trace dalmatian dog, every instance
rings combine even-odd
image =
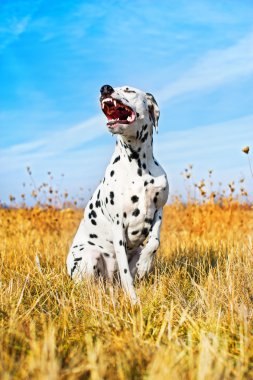
[[[159,246],[159,239],[162,216],[162,209],[168,198],[168,184],[166,174],[153,155],[153,128],[157,129],[160,112],[157,103],[152,95],[131,87],[122,87],[114,88],[109,85],[105,85],[100,90],[101,94],[100,99],[101,108],[107,118],[107,128],[113,134],[117,135],[116,147],[103,178],[86,207],[84,215],[74,239],[67,258],[67,266],[68,274],[76,281],[80,281],[87,276],[101,276],[110,280],[118,275],[123,288],[128,294],[133,304],[138,301],[133,283],[136,275],[140,278],[149,273],[153,266],[154,257]]]

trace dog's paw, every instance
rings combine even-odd
[[[140,304],[140,300],[139,297],[135,296],[134,298],[130,297],[131,303],[133,306],[139,305]]]
[[[140,279],[142,278],[152,270],[153,266],[153,257],[145,255],[141,255],[139,260],[137,264],[137,274]]]

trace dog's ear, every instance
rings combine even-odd
[[[153,123],[153,125],[157,133],[158,133],[158,122],[160,114],[160,111],[157,103],[154,97],[151,93],[146,93],[148,105],[149,112],[151,119]]]

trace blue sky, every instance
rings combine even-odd
[[[214,180],[226,183],[245,177],[248,189],[251,193],[252,183],[247,158],[240,150],[246,145],[253,146],[253,4],[251,0],[196,1],[131,1],[87,1],[11,0],[0,0],[0,9],[0,199],[7,202],[9,193],[17,196],[23,192],[22,183],[29,181],[25,167],[31,166],[37,184],[45,181],[49,169],[57,179],[65,173],[61,186],[74,195],[82,185],[85,197],[99,182],[114,147],[114,138],[108,134],[98,103],[99,89],[104,84],[115,86],[130,85],[152,93],[159,103],[161,114],[158,134],[155,138],[155,155],[167,171],[172,194],[184,191],[184,182],[179,173],[189,164],[194,165],[194,177],[196,181],[206,177],[209,169],[214,169]]]

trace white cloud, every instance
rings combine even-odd
[[[0,1],[0,14],[1,18],[0,33],[1,37],[0,44],[0,52],[8,46],[14,42],[25,32],[29,26],[34,14],[40,6],[41,0],[33,0],[32,2],[28,0],[24,0],[20,3],[12,1]]]
[[[10,21],[8,25],[5,26],[0,28],[0,31],[2,35],[2,39],[0,42],[0,51],[4,49],[10,44],[12,43],[19,38],[19,36],[23,34],[25,31],[28,25],[30,18],[29,14],[26,16],[20,19],[15,19]]]
[[[105,133],[105,127],[102,126],[105,124],[105,118],[102,116],[96,116],[83,122],[64,130],[53,132],[47,135],[42,139],[22,144],[17,144],[0,150],[0,172],[5,172],[19,168],[23,168],[27,165],[31,165],[38,160],[42,160],[51,157],[62,155],[67,151],[75,148],[76,149],[81,145],[93,140],[97,138]]]
[[[236,149],[235,153],[241,153],[240,150],[244,145],[250,145],[253,141],[253,114],[240,118],[231,120],[221,123],[201,126],[185,130],[172,131],[161,134],[161,138],[158,134],[158,141],[159,153],[164,153],[164,155],[169,152],[172,160],[176,159],[181,161],[185,159],[190,160],[192,156],[197,157],[201,156],[203,161],[207,157],[213,156],[214,160],[217,161],[217,152],[223,152],[225,155]],[[223,157],[220,164],[222,166],[225,162]],[[231,155],[229,155],[227,159],[231,161]]]
[[[228,48],[221,50],[210,51],[182,76],[177,80],[167,85],[158,92],[157,97],[160,103],[179,96],[187,93],[194,92],[217,87],[226,83],[251,74],[253,73],[253,33],[250,33],[243,38],[236,44]]]
[[[189,164],[193,164],[194,170],[194,180],[196,181],[207,177],[209,168],[214,170],[214,177],[216,184],[220,181],[224,183],[244,177],[246,180],[248,189],[252,195],[252,179],[250,173],[247,157],[241,150],[244,146],[249,145],[253,149],[253,114],[246,117],[230,120],[226,122],[203,126],[198,127],[186,130],[168,132],[160,135],[155,142],[155,155],[160,163],[164,166],[168,174],[171,184],[172,194],[176,191],[184,192],[184,186],[182,178],[180,174]]]

